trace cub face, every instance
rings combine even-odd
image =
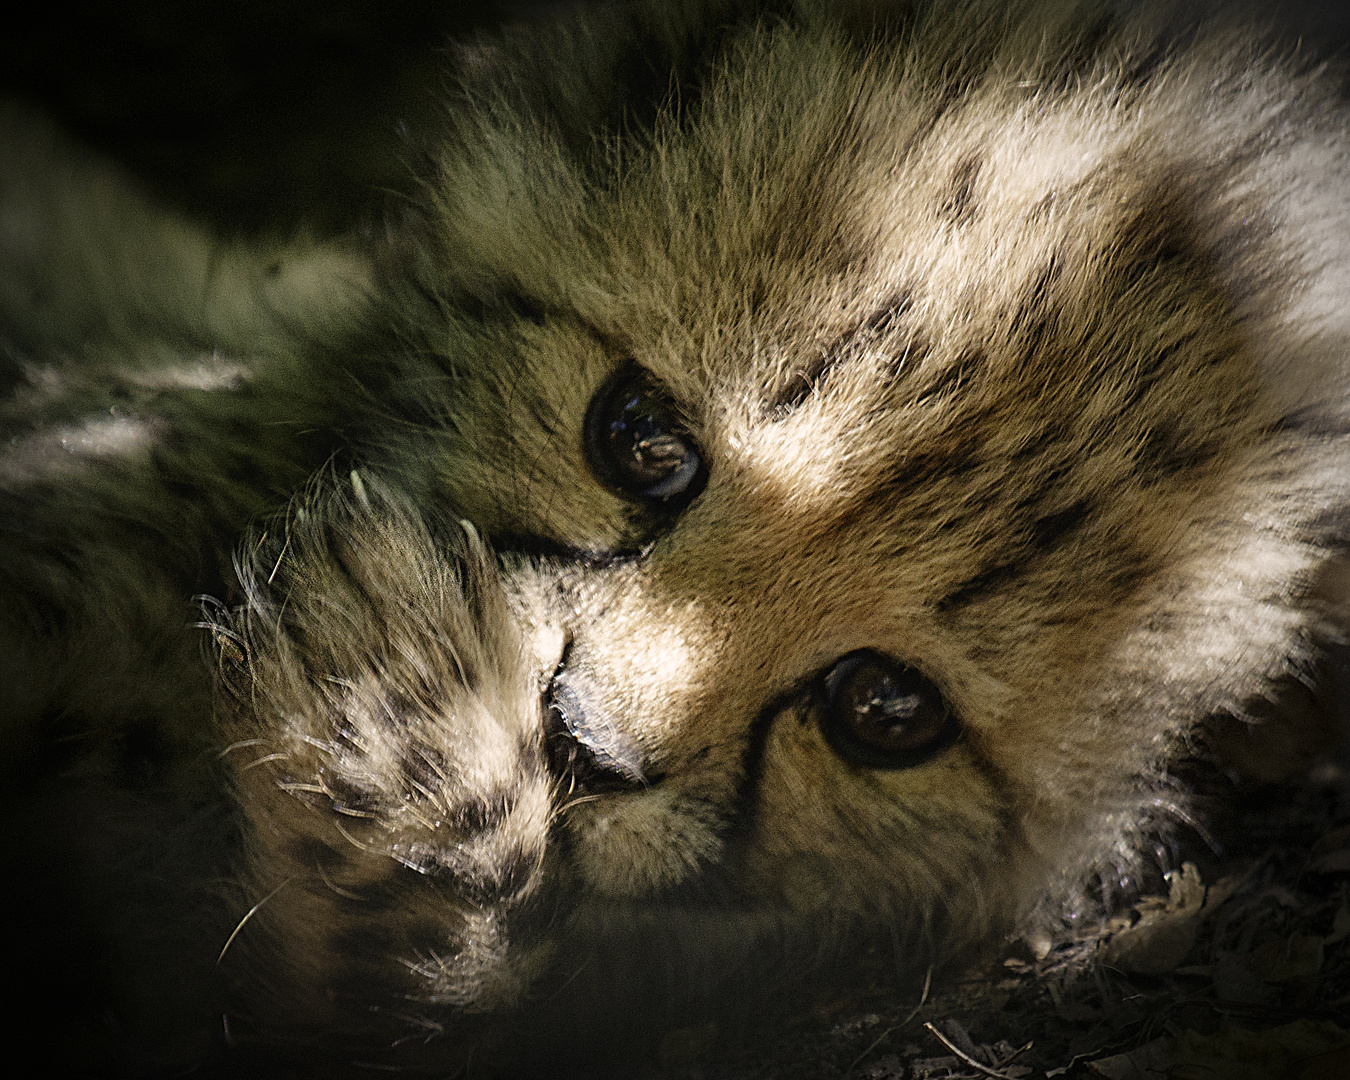
[[[1319,214],[1345,233],[1345,201],[1299,171],[1321,133],[1277,71],[1205,42],[1158,67],[1132,66],[1128,33],[1094,54],[1050,11],[1022,34],[964,12],[923,16],[878,47],[816,12],[728,31],[691,104],[667,107],[652,127],[582,151],[522,105],[482,103],[476,132],[443,148],[409,260],[389,271],[378,334],[350,366],[381,386],[381,424],[359,469],[327,480],[246,551],[244,609],[223,621],[223,712],[260,906],[229,957],[244,993],[285,999],[276,1024],[343,1025],[354,1001],[441,1018],[524,1008],[575,973],[597,938],[641,950],[660,931],[692,948],[720,924],[754,927],[850,922],[899,930],[915,968],[1067,899],[1094,876],[1128,876],[1139,838],[1180,807],[1165,772],[1205,715],[1235,711],[1313,655],[1309,582],[1336,542],[1328,511],[1343,500],[1345,439],[1301,420],[1340,413],[1309,385],[1343,358],[1326,322],[1306,224]],[[976,60],[953,54],[974,33]]]

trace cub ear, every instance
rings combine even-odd
[[[476,115],[501,108],[541,121],[581,158],[603,149],[603,136],[650,128],[663,111],[682,112],[696,103],[703,80],[731,39],[765,18],[789,16],[795,5],[788,0],[649,0],[578,11],[571,6],[552,17],[508,24],[451,47],[452,119],[471,123]]]
[[[910,31],[917,15],[915,0],[838,0],[831,8],[831,18],[861,47],[877,47],[902,40]]]

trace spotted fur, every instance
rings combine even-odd
[[[128,755],[151,761],[155,804],[228,806],[220,838],[155,901],[171,913],[209,876],[215,911],[152,955],[190,976],[241,1037],[417,1064],[507,1052],[545,1014],[589,1047],[623,1001],[680,1001],[756,979],[750,960],[879,933],[908,973],[1077,907],[1100,884],[1129,884],[1143,841],[1190,812],[1170,773],[1213,715],[1249,718],[1282,680],[1307,678],[1340,616],[1323,583],[1343,550],[1350,477],[1346,412],[1350,207],[1343,110],[1324,74],[1228,22],[1071,3],[959,4],[658,4],[586,11],[462,47],[452,59],[451,106],[417,206],[369,256],[353,246],[221,250],[28,118],[9,113],[0,284],[9,383],[0,485],[7,710],[15,743],[78,734],[85,788],[116,803]],[[961,724],[957,740],[921,764],[881,769],[844,758],[822,730],[821,676],[860,648],[915,667],[938,687]],[[679,512],[621,495],[586,458],[586,410],[617,370],[636,362],[664,388],[707,468],[707,486]],[[214,684],[183,629],[187,596],[234,593],[207,610]],[[104,930],[137,943],[143,896],[102,905]],[[177,812],[131,812],[133,838],[162,830]]]

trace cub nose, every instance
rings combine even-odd
[[[553,678],[545,698],[546,718],[546,739],[552,771],[572,785],[573,789],[589,793],[629,791],[648,787],[654,779],[644,772],[642,747],[587,694],[584,678],[560,670]]]

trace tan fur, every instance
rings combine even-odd
[[[421,209],[399,225],[368,279],[343,248],[319,253],[338,293],[292,291],[271,324],[265,286],[239,283],[199,321],[171,296],[144,329],[135,292],[107,291],[66,351],[67,323],[7,299],[35,271],[0,275],[14,340],[37,357],[5,418],[22,429],[0,468],[4,497],[47,524],[13,544],[17,603],[75,612],[32,648],[63,650],[62,626],[115,624],[79,599],[129,557],[151,589],[193,591],[192,555],[163,562],[97,524],[139,499],[155,529],[181,505],[216,497],[201,550],[228,551],[260,505],[334,444],[354,446],[280,516],[254,526],[239,550],[239,607],[215,609],[218,747],[241,826],[228,861],[248,918],[216,941],[228,1009],[261,1038],[375,1047],[419,1030],[448,1058],[497,1037],[475,1017],[558,1012],[557,993],[598,999],[592,1018],[631,990],[582,973],[595,955],[713,970],[828,927],[895,937],[908,970],[1077,907],[1092,888],[1129,881],[1143,840],[1189,812],[1168,774],[1212,714],[1243,716],[1282,679],[1307,676],[1336,614],[1311,596],[1316,574],[1343,546],[1350,466],[1345,409],[1350,186],[1340,107],[1319,80],[1242,33],[1208,22],[1164,48],[1157,12],[1106,19],[1091,5],[802,5],[757,17],[717,4],[599,12],[461,52],[456,97]],[[669,394],[707,468],[707,487],[675,518],[651,512],[598,480],[583,430],[589,405],[617,370],[635,361]],[[819,678],[860,648],[912,665],[939,687],[962,727],[955,744],[912,768],[871,768],[841,756],[823,733]],[[158,325],[173,319],[264,388],[265,408],[227,428],[199,396],[138,398],[145,443],[65,458],[27,450],[102,405],[100,385],[159,386],[185,353]],[[625,789],[589,788],[559,755],[557,719],[571,711],[629,773]],[[610,53],[623,42],[675,70],[653,119],[633,118]],[[209,473],[174,487],[195,459],[155,445],[185,414],[202,429]],[[267,441],[270,411],[336,433],[306,456]],[[198,741],[207,718],[151,704],[153,722]],[[119,357],[127,342],[173,353],[128,376]],[[166,223],[153,244],[192,260],[199,239]],[[333,297],[370,296],[341,326],[317,330]],[[65,692],[41,681],[17,696],[32,717]],[[66,544],[74,576],[52,586],[42,552]],[[39,373],[74,389],[38,408]],[[217,465],[244,455],[264,482]],[[38,268],[39,277],[80,264],[78,252]],[[87,488],[108,511],[71,511]]]

